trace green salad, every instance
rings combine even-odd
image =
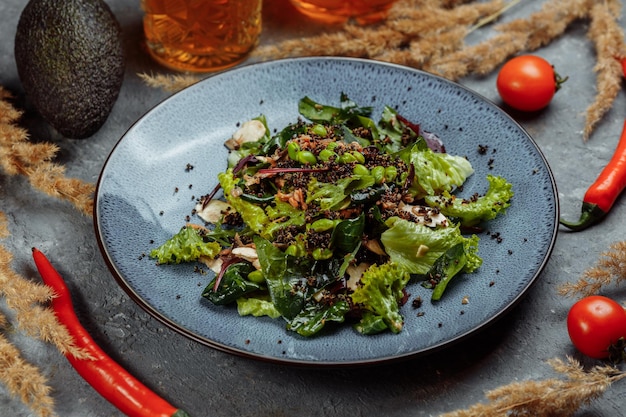
[[[205,221],[203,225],[187,223],[179,232],[149,254],[160,264],[203,262],[216,273],[201,295],[216,305],[235,305],[240,315],[265,316],[286,320],[286,328],[303,336],[315,335],[327,325],[349,324],[361,334],[373,334],[385,331],[400,332],[405,321],[399,309],[407,300],[406,285],[412,281],[432,289],[432,300],[438,301],[454,276],[475,272],[483,262],[478,253],[479,237],[474,233],[486,222],[505,212],[513,196],[512,185],[502,177],[487,175],[484,194],[463,198],[454,195],[474,171],[466,157],[448,154],[438,137],[425,131],[390,107],[385,107],[378,123],[371,118],[372,108],[359,106],[342,93],[338,107],[318,103],[307,97],[297,103],[301,118],[272,135],[264,116],[245,122],[225,143],[229,150],[226,170],[217,175],[215,190],[197,201],[194,213]]]

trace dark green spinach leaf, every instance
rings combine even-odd
[[[225,305],[236,301],[236,299],[246,294],[260,289],[259,285],[250,281],[245,278],[255,268],[247,262],[240,262],[228,266],[221,279],[220,285],[218,286],[217,291],[214,291],[214,287],[217,277],[215,277],[203,291],[202,296],[217,305]]]

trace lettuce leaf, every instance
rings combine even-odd
[[[399,303],[403,296],[403,290],[410,278],[410,274],[403,268],[393,263],[387,263],[380,265],[373,265],[369,268],[365,272],[361,278],[360,285],[351,295],[353,302],[360,305],[366,310],[371,312],[380,317],[393,333],[401,332],[404,321],[402,316],[399,311]],[[364,322],[363,327],[367,327]]]
[[[294,207],[288,203],[275,198],[275,205],[266,207],[265,211],[270,221],[265,228],[260,234],[263,237],[271,240],[278,230],[290,226],[303,226],[306,222],[304,211]]]
[[[388,329],[388,327],[385,322],[382,316],[374,314],[370,311],[365,311],[362,315],[361,319],[358,323],[354,325],[354,329],[360,333],[366,335],[371,335],[380,333]]]
[[[428,205],[432,207],[437,207],[445,216],[455,218],[459,220],[463,226],[475,226],[481,222],[491,220],[506,211],[514,194],[512,190],[512,185],[503,178],[498,176],[488,175],[489,188],[487,192],[484,196],[468,199],[460,198],[445,192],[440,196],[427,196],[425,199]]]
[[[236,300],[238,313],[241,316],[251,315],[255,317],[267,316],[275,319],[281,316],[280,312],[276,309],[274,305],[268,297],[258,296],[260,297],[249,297],[251,298],[241,297]]]
[[[446,251],[435,263],[429,272],[424,276],[420,278],[425,281],[422,285],[428,288],[433,288],[433,282],[435,283],[431,298],[434,302],[440,300],[448,284],[456,275],[462,271],[467,261],[467,257],[463,243],[459,243]]]
[[[391,217],[386,223],[390,227],[381,236],[381,241],[391,260],[405,270],[412,274],[426,274],[434,264],[436,260],[444,254],[450,248],[459,243],[463,243],[467,259],[466,264],[463,271],[468,273],[476,270],[482,263],[482,259],[477,255],[479,238],[475,235],[468,237],[462,235],[458,225],[435,229],[395,217]]]
[[[352,124],[362,125],[361,117],[367,118],[372,113],[373,107],[361,107],[351,100],[345,94],[341,94],[340,101],[340,107],[336,107],[318,103],[313,100],[309,97],[305,97],[300,100],[298,104],[298,109],[300,114],[311,121],[334,125],[345,124],[354,125]]]
[[[236,187],[236,181],[231,167],[224,172],[218,173],[218,179],[223,190],[224,196],[227,201],[241,216],[243,220],[253,232],[259,234],[269,222],[269,220],[265,212],[262,208],[233,195],[233,191]]]
[[[303,308],[309,295],[305,279],[302,272],[294,264],[295,258],[287,255],[277,248],[269,241],[260,237],[255,237],[254,242],[257,250],[258,258],[272,302],[281,315],[288,320],[291,320],[298,315]]]
[[[474,169],[466,158],[446,153],[437,153],[426,147],[413,146],[409,155],[409,160],[415,170],[415,174],[413,184],[411,190],[418,199],[428,195],[434,195],[442,193],[446,191],[449,192],[462,185],[466,180],[470,176],[474,173]]]
[[[404,132],[405,125],[399,121],[397,117],[397,111],[389,106],[384,106],[379,125],[379,131],[382,136],[385,136],[390,140],[382,146],[387,153],[395,153],[401,151],[403,148],[402,143],[402,139]],[[416,140],[418,132],[414,132],[415,138]]]
[[[336,183],[323,183],[314,178],[308,183],[308,196],[306,202],[309,203],[316,201],[322,210],[338,210],[351,203],[350,192],[357,190],[367,189],[375,184],[375,179],[371,176],[352,175],[352,176],[339,179]]]
[[[196,229],[189,227],[182,227],[180,231],[161,245],[150,252],[150,257],[157,259],[158,264],[176,264],[198,260],[201,255],[212,259],[220,252],[221,248],[220,244],[214,241],[205,242],[203,238]]]
[[[331,236],[331,247],[336,249],[344,253],[350,253],[356,249],[360,244],[362,240],[363,233],[365,226],[365,215],[362,214],[353,219],[348,219],[340,221],[335,227]]]

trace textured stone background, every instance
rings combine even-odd
[[[2,242],[15,254],[13,267],[24,275],[37,280],[30,257],[30,247],[36,245],[49,254],[69,281],[81,319],[103,349],[157,392],[194,416],[434,416],[482,401],[484,391],[515,381],[553,377],[546,360],[575,353],[569,344],[564,321],[570,302],[554,292],[558,284],[578,278],[612,242],[624,240],[625,199],[620,199],[612,214],[600,225],[581,234],[560,232],[552,257],[541,277],[517,308],[490,328],[462,344],[423,358],[374,368],[325,370],[288,367],[240,358],[204,347],[167,329],[140,309],[117,285],[107,269],[96,244],[91,218],[82,216],[67,203],[49,198],[30,188],[25,178],[0,175],[0,210],[8,215],[12,236]],[[587,24],[581,21],[561,38],[536,53],[547,58],[569,80],[548,109],[533,116],[513,115],[532,135],[544,153],[556,177],[562,214],[570,219],[578,216],[581,197],[611,156],[626,116],[626,97],[621,92],[612,111],[603,120],[588,143],[582,142],[583,113],[595,94],[594,50],[586,35]],[[163,71],[142,51],[141,13],[138,0],[107,0],[123,28],[128,59],[127,72],[121,94],[105,126],[89,140],[73,141],[57,137],[32,111],[24,100],[13,57],[13,41],[17,20],[27,0],[1,0],[0,5],[0,83],[18,96],[18,107],[28,110],[23,121],[34,139],[56,141],[61,148],[58,160],[66,165],[69,176],[95,182],[108,153],[130,125],[169,94],[144,86],[136,73]],[[25,358],[42,369],[53,388],[57,414],[63,417],[105,417],[121,415],[78,376],[54,347],[14,331],[7,335],[21,350]],[[272,0],[266,3],[264,43],[313,33],[318,29],[296,14],[285,0]],[[580,417],[611,417],[625,415],[626,401],[620,385],[611,388],[599,401],[576,415]],[[461,82],[498,103],[494,74],[483,78],[470,77]],[[32,415],[0,385],[0,414],[21,417]],[[526,15],[540,7],[541,1],[523,2],[507,13],[506,19]],[[609,294],[623,301],[626,294],[618,288]],[[11,317],[4,302],[0,300],[0,312]]]

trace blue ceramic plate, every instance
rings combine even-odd
[[[400,66],[355,59],[331,58],[305,58],[262,63],[231,70],[209,78],[172,96],[147,113],[123,136],[106,161],[97,185],[95,212],[96,236],[114,277],[133,300],[159,320],[179,332],[199,342],[224,351],[265,360],[308,365],[351,365],[377,363],[429,352],[458,341],[500,317],[520,299],[541,273],[553,248],[558,226],[558,202],[554,180],[544,157],[530,136],[500,108],[464,87],[429,74]],[[464,188],[464,194],[483,193],[487,190],[486,174],[502,175],[513,184],[515,197],[507,214],[491,222],[488,230],[481,234],[480,253],[485,262],[477,273],[456,278],[438,304],[429,302],[430,291],[417,284],[409,285],[410,297],[426,300],[418,311],[409,303],[402,307],[406,326],[400,334],[360,335],[349,326],[331,329],[309,340],[287,331],[283,319],[239,317],[234,307],[214,307],[199,295],[212,277],[194,271],[197,265],[158,266],[145,254],[177,232],[191,214],[196,199],[216,186],[216,175],[226,167],[227,151],[223,144],[241,123],[264,113],[271,129],[280,129],[298,118],[297,101],[306,95],[321,103],[338,104],[342,91],[361,106],[374,106],[377,121],[384,104],[397,108],[401,114],[442,138],[449,153],[467,156],[476,170]]]

